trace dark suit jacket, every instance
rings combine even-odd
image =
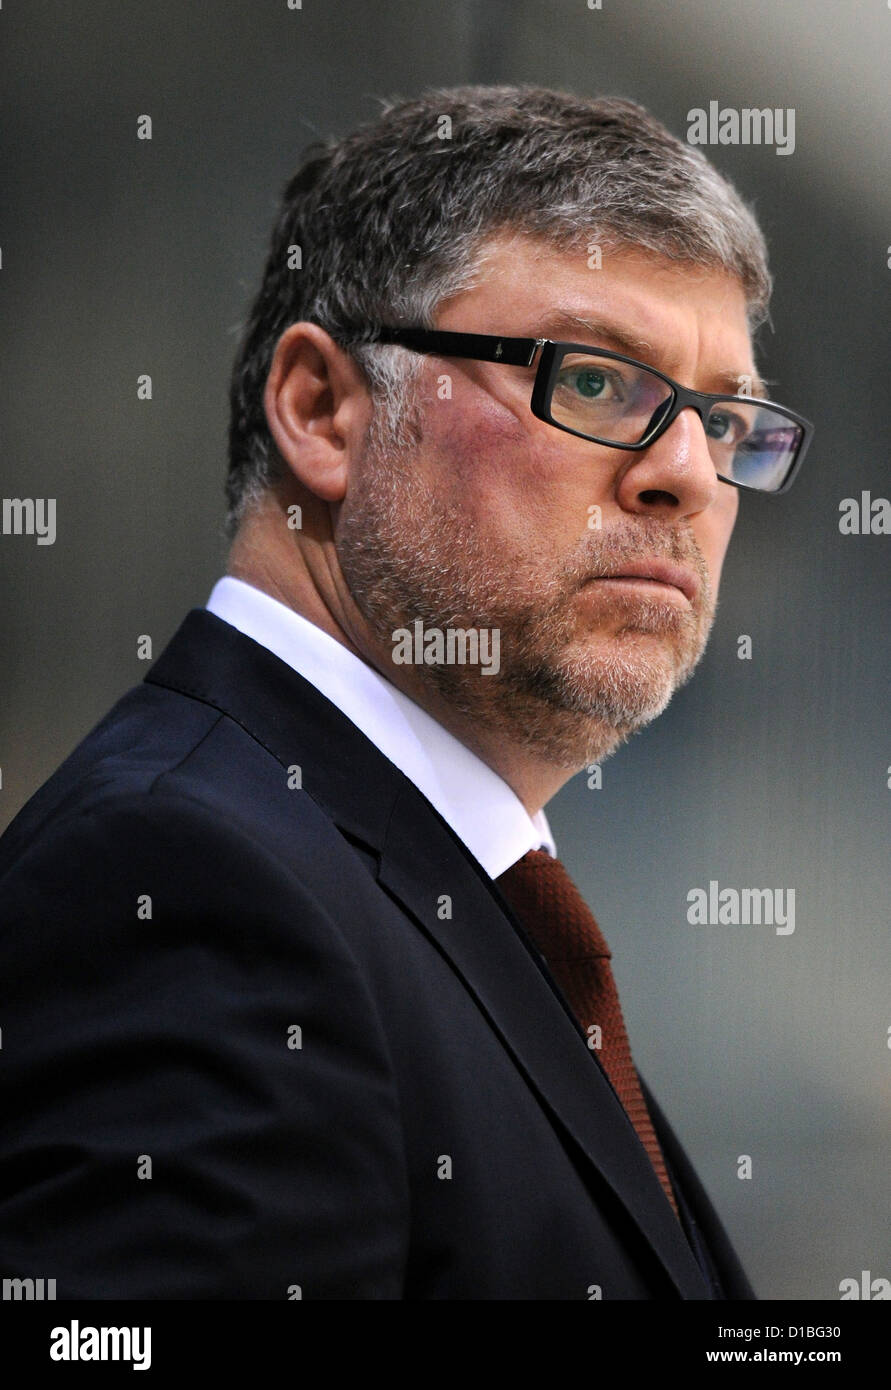
[[[272,654],[205,610],[194,610],[140,685],[126,694],[20,813],[0,842],[0,988],[2,992],[0,1274],[57,1279],[57,1298],[272,1298],[381,1299],[590,1299],[737,1299],[754,1297],[712,1206],[658,1108],[646,1092],[686,1216],[683,1231],[616,1096],[539,955],[492,882],[423,795],[324,696]]]

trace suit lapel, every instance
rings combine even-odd
[[[632,1125],[538,953],[491,879],[417,788],[319,691],[268,650],[207,611],[194,609],[144,679],[210,704],[236,721],[286,768],[300,764],[304,789],[342,830],[374,851],[380,883],[445,955],[507,1047],[543,1105],[559,1120],[629,1213],[683,1298],[709,1298],[710,1290]],[[451,917],[441,917],[438,908],[443,894],[451,898]]]
[[[558,1118],[622,1203],[684,1298],[707,1298],[712,1295],[638,1137],[604,1073],[588,1049],[585,1038],[547,972],[541,957],[492,882],[453,835],[432,833],[430,805],[409,782],[395,805],[382,852],[379,881],[397,898],[450,961],[491,1022],[545,1106]],[[445,893],[451,900],[451,917],[441,918],[438,904]]]

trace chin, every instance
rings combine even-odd
[[[665,710],[681,681],[676,660],[666,654],[660,659],[650,652],[621,650],[586,652],[584,656],[563,666],[560,682],[567,708],[586,715],[611,728],[624,737],[649,723]]]

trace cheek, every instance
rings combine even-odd
[[[513,522],[513,529],[522,530],[531,513],[539,512],[542,505],[542,462],[533,431],[520,422],[515,413],[491,397],[474,393],[472,406],[457,399],[438,402],[427,411],[422,451],[427,479],[441,498],[447,498],[460,515],[476,518],[499,518]]]

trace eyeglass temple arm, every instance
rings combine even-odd
[[[383,327],[377,331],[372,341],[401,345],[416,351],[433,353],[444,356],[457,356],[521,366],[530,366],[538,349],[546,339],[501,337],[435,330]]]

